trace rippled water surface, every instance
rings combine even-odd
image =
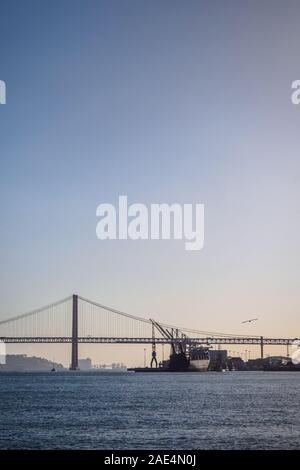
[[[189,374],[76,373],[44,373],[0,374],[0,448],[21,449],[205,449],[300,449],[300,372],[240,372]]]

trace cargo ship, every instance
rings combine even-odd
[[[150,367],[129,368],[128,371],[141,372],[204,372],[208,370],[210,360],[208,348],[196,345],[184,334],[177,329],[167,329],[153,320],[151,320],[153,325],[152,340],[152,358]],[[154,329],[155,327],[170,345],[171,349],[169,359],[158,364],[156,357],[156,342]]]
[[[128,368],[127,371],[140,372],[147,372],[151,373],[166,372],[206,372],[208,369],[210,360],[209,357],[209,352],[208,348],[196,347],[198,348],[192,348],[189,355],[183,352],[171,352],[169,359],[161,362],[155,367],[146,367]]]
[[[193,348],[190,353],[189,370],[194,371],[200,372],[207,371],[210,363],[209,350],[208,348],[199,347],[197,348]]]
[[[198,347],[191,347],[187,344],[184,351],[176,352],[171,352],[169,360],[162,364],[163,368],[171,370],[171,371],[204,372],[208,370],[209,362],[209,352],[208,348]]]

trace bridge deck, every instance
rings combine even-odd
[[[262,340],[264,345],[291,345],[297,339],[287,338],[272,338],[250,337],[211,337],[201,338],[195,337],[197,338],[188,338],[187,342],[201,345],[232,344],[244,344],[261,345]],[[152,337],[89,337],[78,337],[78,343],[93,344],[105,344],[109,343],[118,344],[152,344]],[[19,343],[72,343],[72,337],[0,337],[0,341],[8,344]],[[158,337],[154,340],[158,344],[169,344],[170,340]],[[182,341],[182,339],[176,339],[173,341]]]

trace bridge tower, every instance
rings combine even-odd
[[[71,363],[70,370],[78,370],[78,297],[77,295],[73,295],[72,306],[72,344]]]
[[[261,355],[261,359],[265,358],[264,357],[264,339],[262,335],[260,338],[260,343]]]

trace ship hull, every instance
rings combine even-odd
[[[190,360],[189,366],[189,370],[191,371],[200,372],[206,372],[208,369],[209,363],[209,359],[197,359],[193,360]]]

